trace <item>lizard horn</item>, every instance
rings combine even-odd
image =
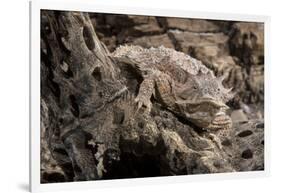
[[[223,82],[223,81],[227,76],[229,74],[224,73],[224,74],[217,78],[217,79],[219,82]]]
[[[233,87],[230,87],[232,88],[226,89],[226,93],[230,93],[233,89]]]

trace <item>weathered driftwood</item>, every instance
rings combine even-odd
[[[71,159],[64,162],[72,161],[71,162],[75,172],[80,172],[81,174],[75,174],[76,178],[91,179],[97,179],[98,177],[94,155],[87,143],[88,139],[85,127],[92,127],[87,129],[93,130],[102,129],[100,124],[107,123],[107,118],[111,118],[106,113],[105,106],[115,98],[124,87],[116,78],[117,72],[111,60],[106,55],[108,50],[98,40],[90,20],[87,14],[75,13],[68,12],[62,13],[47,11],[42,11],[42,51],[41,55],[42,59],[41,72],[42,76],[41,87],[42,104],[46,104],[46,114],[46,118],[42,120],[46,126],[46,133],[51,151],[55,159]],[[110,131],[104,131],[104,135],[111,135]],[[66,156],[66,158],[61,158],[62,151]],[[110,140],[107,136],[103,136],[105,140]],[[99,111],[102,111],[102,115],[97,115]],[[77,165],[78,170],[74,169]]]

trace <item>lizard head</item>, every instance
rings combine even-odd
[[[234,94],[231,89],[227,89],[223,86],[222,82],[226,76],[224,76],[217,78],[211,73],[203,73],[201,72],[196,75],[188,75],[187,81],[179,86],[177,86],[175,90],[176,100],[176,104],[182,116],[197,126],[203,128],[210,130],[217,130],[221,129],[230,128],[232,124],[231,118],[225,113],[228,107],[225,103],[233,98]]]

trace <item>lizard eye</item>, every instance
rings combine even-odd
[[[144,70],[143,73],[144,76],[147,76],[151,73],[147,70]]]
[[[193,86],[193,89],[196,90],[197,90],[197,86]]]

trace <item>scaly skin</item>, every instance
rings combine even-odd
[[[138,108],[145,106],[149,112],[152,105],[150,100],[152,95],[153,95],[157,102],[161,103],[166,108],[172,111],[176,114],[190,121],[199,127],[214,130],[222,129],[231,127],[232,123],[230,117],[225,114],[225,111],[228,107],[224,104],[233,97],[233,93],[230,92],[231,89],[227,89],[223,87],[222,82],[224,77],[216,78],[211,70],[206,67],[199,61],[183,53],[170,49],[162,47],[146,49],[138,46],[121,46],[114,51],[111,56],[120,65],[126,65],[134,69],[143,77],[143,81],[140,86],[136,100],[138,104]]]

